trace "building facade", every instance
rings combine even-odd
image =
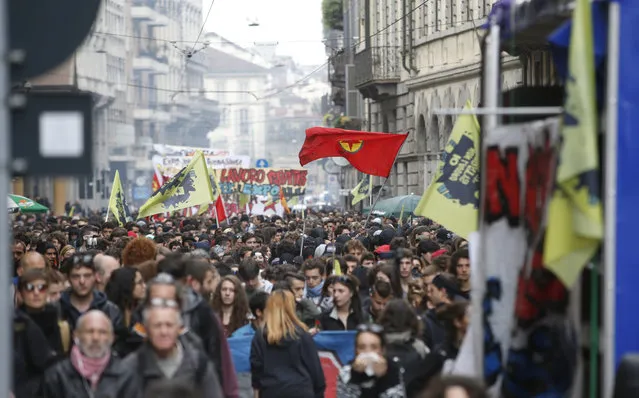
[[[209,45],[205,52],[208,71],[205,77],[205,90],[207,97],[219,103],[221,114],[219,126],[208,134],[210,147],[227,149],[233,155],[250,157],[252,163],[266,158],[267,121],[271,83],[271,69],[273,65],[256,52],[242,47],[214,33],[207,33],[206,38]]]
[[[327,43],[338,43],[341,31],[345,47],[349,41],[353,50],[354,84],[364,101],[364,105],[356,108],[365,130],[392,133],[409,133],[409,137],[401,150],[382,196],[409,195],[421,195],[431,182],[457,116],[435,114],[438,109],[462,109],[468,100],[474,106],[478,106],[480,97],[481,44],[484,32],[480,28],[490,13],[494,0],[342,0],[342,15],[324,13]],[[504,52],[502,58],[502,87],[504,91],[537,85],[551,85],[555,83],[555,72],[547,47],[537,44],[517,48],[516,57]],[[329,58],[329,79],[332,86],[332,107],[339,109],[345,107],[345,87],[348,86],[346,50],[326,45]],[[362,176],[353,169],[346,166],[342,173],[343,188],[351,188]],[[384,179],[375,178],[375,185],[380,185]],[[327,5],[340,0],[325,0]]]

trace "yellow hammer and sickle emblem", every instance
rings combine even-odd
[[[339,141],[339,144],[342,149],[346,152],[351,153],[355,153],[359,151],[362,148],[363,144],[363,140],[358,140],[356,141]]]

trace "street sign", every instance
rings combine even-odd
[[[259,168],[265,168],[269,167],[269,164],[267,160],[265,159],[258,159],[256,162],[256,167]]]
[[[92,134],[93,97],[91,93],[81,92],[34,92],[25,95],[26,101],[24,107],[15,109],[12,113],[12,128],[15,133],[12,143],[12,164],[14,176],[29,175],[39,175],[56,176],[92,174],[93,167],[92,160],[93,145]]]

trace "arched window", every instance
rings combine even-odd
[[[417,152],[420,154],[425,153],[427,149],[427,133],[426,124],[424,116],[420,114],[418,122],[417,131],[417,135],[416,139],[417,143]]]
[[[428,129],[427,152],[432,153],[438,153],[441,151],[439,137],[439,121],[437,116],[433,115],[430,119]]]
[[[446,115],[444,118],[444,125],[443,130],[440,135],[441,143],[440,141],[440,146],[443,152],[444,149],[445,150],[447,142],[449,138],[453,128],[453,120],[451,115]]]

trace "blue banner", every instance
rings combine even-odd
[[[324,372],[327,386],[325,398],[332,398],[336,397],[336,385],[338,373],[340,369],[343,365],[348,363],[354,358],[355,340],[355,336],[356,332],[352,331],[336,332],[330,331],[323,331],[314,336],[314,340],[317,347]],[[238,381],[240,388],[240,397],[253,397],[253,392],[251,387],[250,374],[250,363],[249,359],[253,335],[243,336],[232,337],[228,339],[233,361],[238,377]]]

